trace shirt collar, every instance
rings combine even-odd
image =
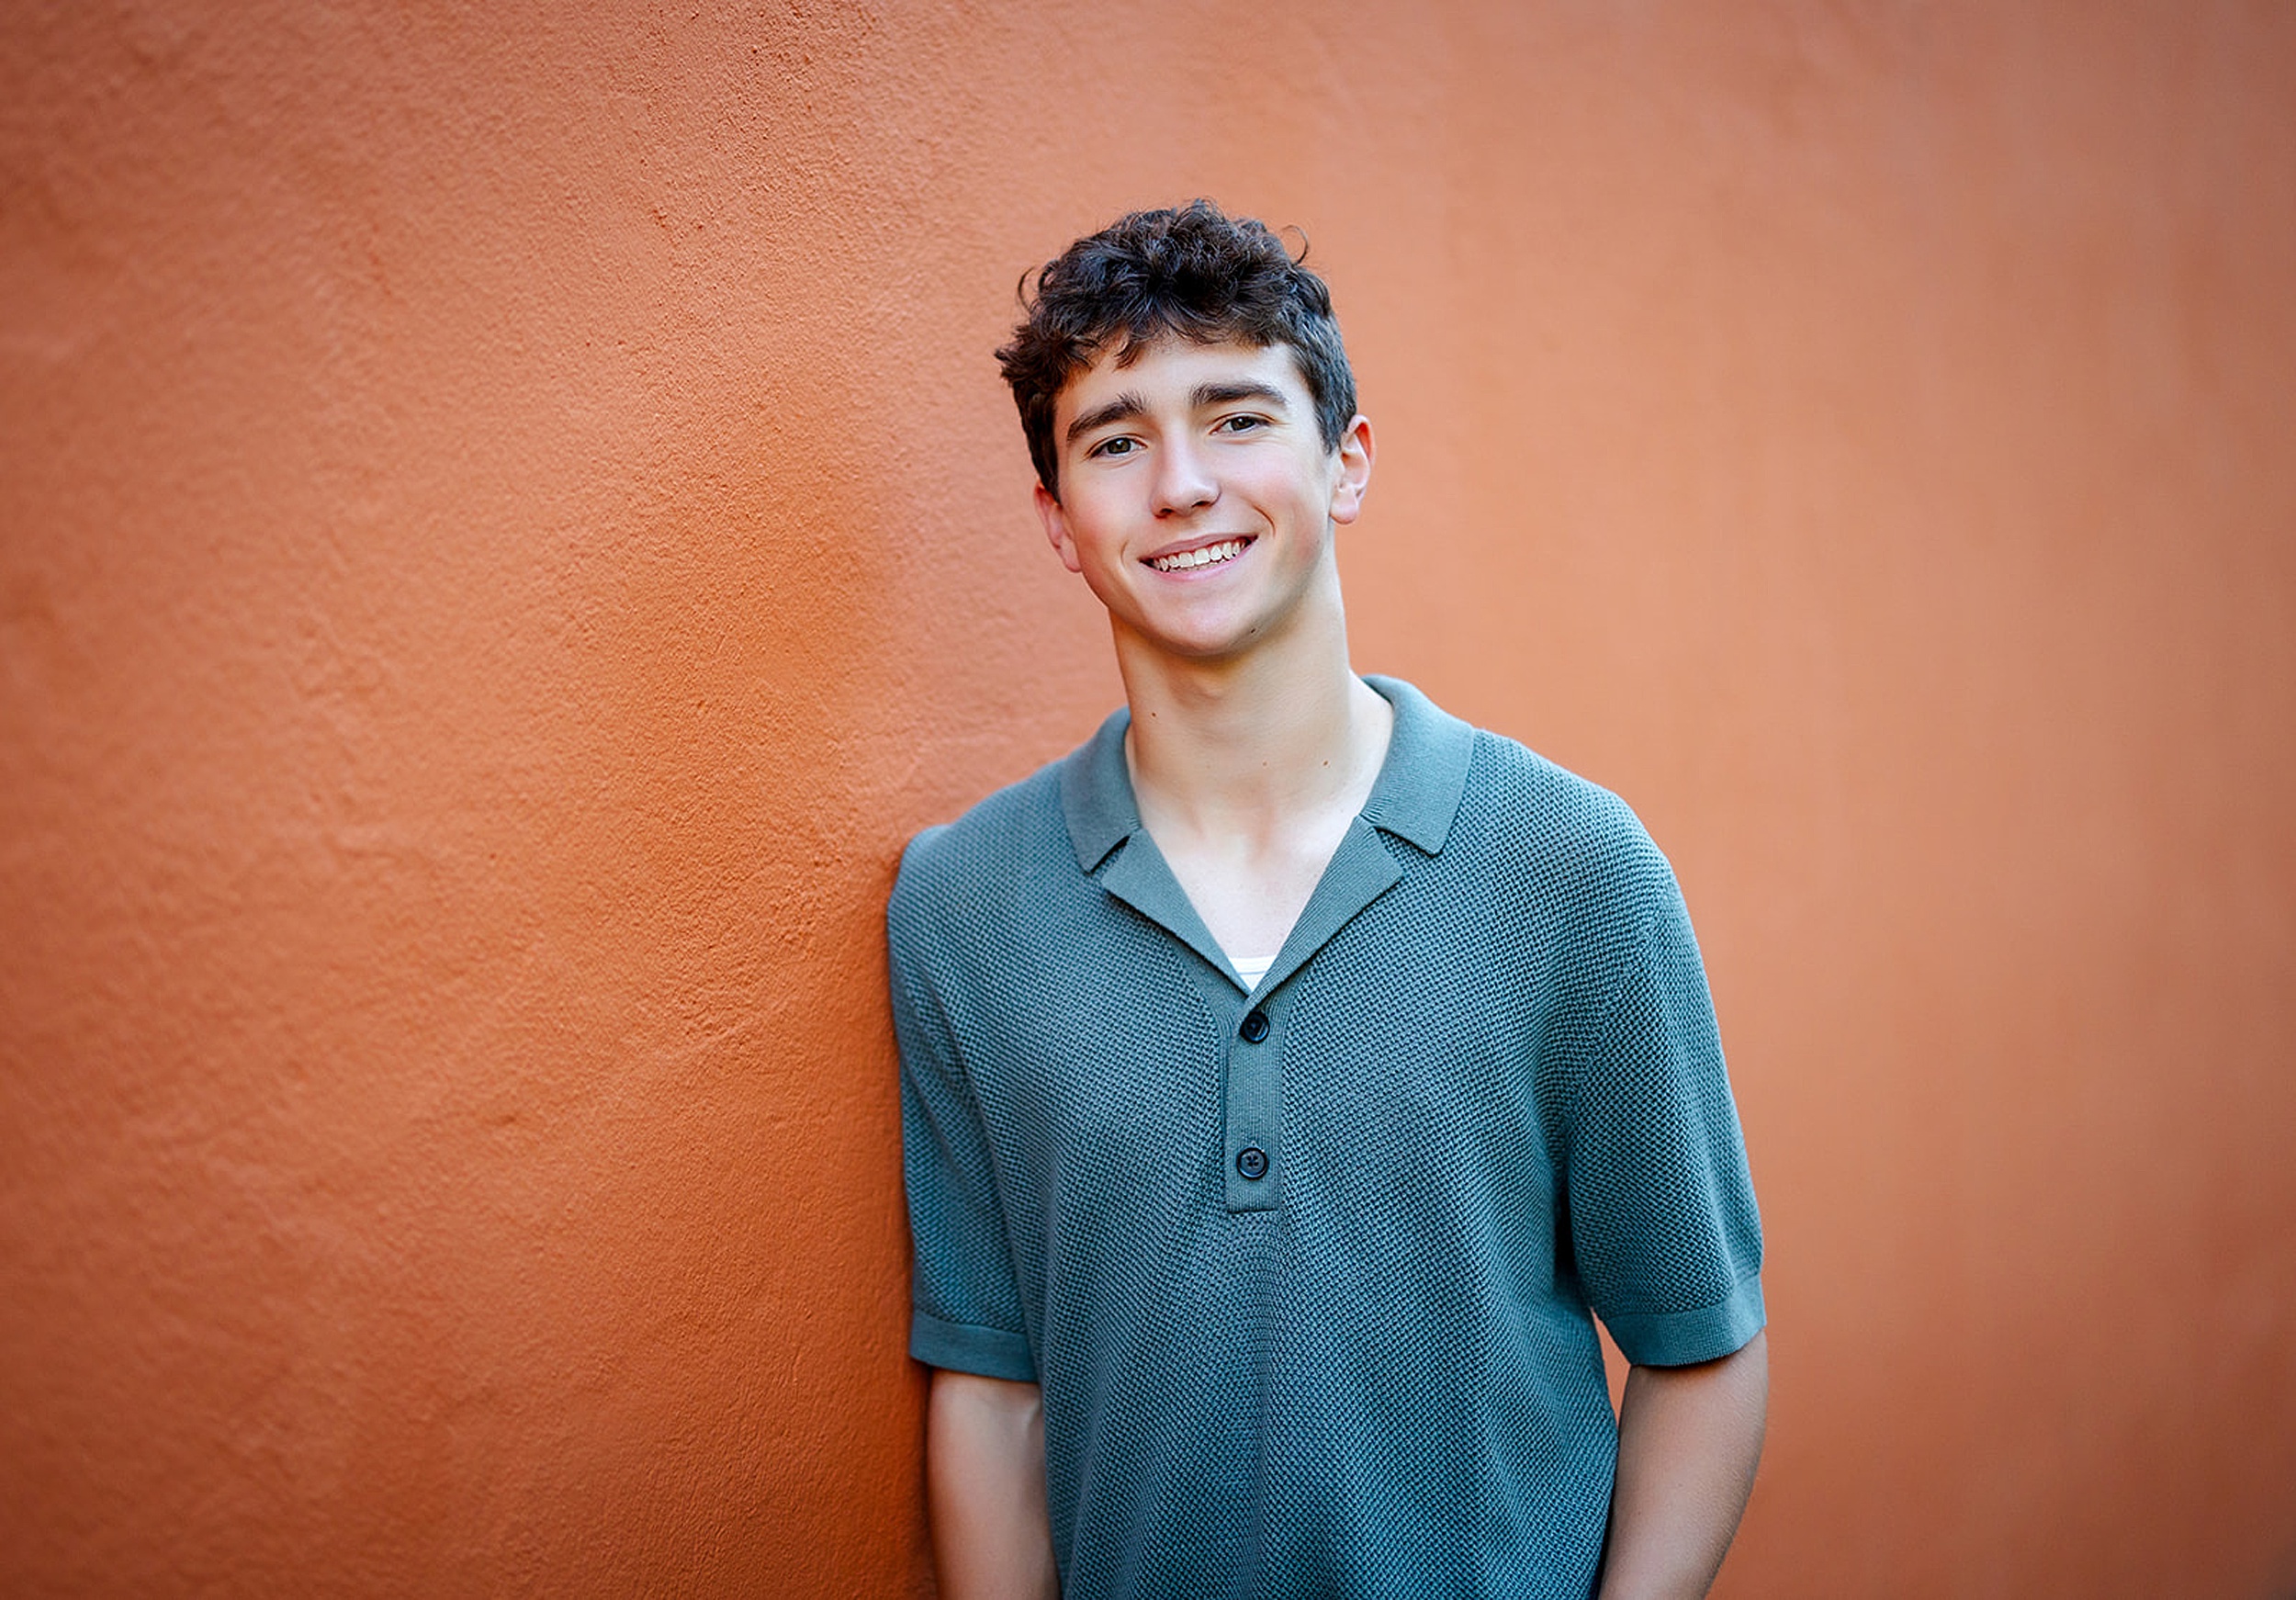
[[[1432,854],[1441,851],[1463,797],[1475,739],[1474,727],[1443,711],[1408,682],[1390,677],[1367,676],[1366,682],[1390,701],[1394,710],[1394,726],[1386,760],[1362,813],[1365,821]]]
[[[1399,679],[1367,675],[1365,681],[1394,707],[1394,724],[1385,761],[1361,814],[1366,822],[1431,854],[1441,851],[1463,795],[1475,729],[1437,707],[1413,686]],[[1061,774],[1062,806],[1081,871],[1090,874],[1141,826],[1123,749],[1130,712],[1120,707],[1106,719],[1092,738],[1064,759]]]

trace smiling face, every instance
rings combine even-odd
[[[1050,542],[1109,610],[1120,642],[1192,660],[1236,657],[1286,636],[1289,624],[1321,592],[1338,603],[1332,531],[1358,516],[1373,458],[1368,423],[1357,416],[1334,449],[1324,447],[1311,398],[1289,349],[1166,338],[1146,346],[1128,366],[1108,353],[1061,390],[1053,421],[1061,498],[1038,488],[1035,498]]]

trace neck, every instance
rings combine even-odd
[[[1355,675],[1350,666],[1335,570],[1324,592],[1296,613],[1284,633],[1229,657],[1205,659],[1176,658],[1118,629],[1117,655],[1131,715],[1127,752],[1136,795],[1153,834],[1160,823],[1195,834],[1268,838],[1293,819],[1367,787],[1386,748],[1391,715],[1386,702]]]

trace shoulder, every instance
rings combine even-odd
[[[1440,864],[1429,882],[1487,905],[1495,896],[1518,910],[1539,907],[1559,913],[1593,913],[1671,885],[1671,872],[1633,809],[1621,797],[1503,734],[1477,727],[1446,712],[1406,681],[1381,677],[1366,680],[1393,704],[1397,715],[1389,763],[1364,815],[1376,826],[1409,840]]]
[[[984,878],[1004,875],[1035,865],[1052,846],[1067,849],[1060,806],[1060,760],[981,799],[954,820],[922,829],[905,847],[895,884],[895,902],[931,896]]]
[[[1657,849],[1640,819],[1626,800],[1609,789],[1566,768],[1512,738],[1478,727],[1461,806],[1462,820],[1503,821],[1554,841],[1597,853],[1638,853]]]
[[[1638,922],[1675,892],[1672,868],[1631,806],[1615,793],[1563,767],[1512,738],[1478,727],[1455,830],[1465,859],[1493,882],[1560,900],[1580,914]]]
[[[1041,878],[1047,867],[1059,865],[1064,852],[1073,870],[1073,855],[1062,817],[1059,760],[980,800],[953,821],[921,829],[905,847],[888,906],[888,925],[895,940],[948,926],[951,918],[968,918],[1019,884]]]

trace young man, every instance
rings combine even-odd
[[[1360,513],[1375,455],[1324,288],[1265,228],[1201,202],[1126,218],[1048,263],[1003,362],[1039,474],[1036,505],[1051,545],[1107,608],[1128,703],[1081,749],[911,843],[888,910],[916,1270],[911,1352],[931,1367],[927,1482],[943,1593],[951,1600],[1120,1597],[1702,1595],[1736,1530],[1760,1449],[1766,1392],[1758,1221],[1702,969],[1672,873],[1625,804],[1510,741],[1454,720],[1404,682],[1355,676],[1347,654],[1334,536]],[[1614,1420],[1591,1313],[1635,1363]]]

